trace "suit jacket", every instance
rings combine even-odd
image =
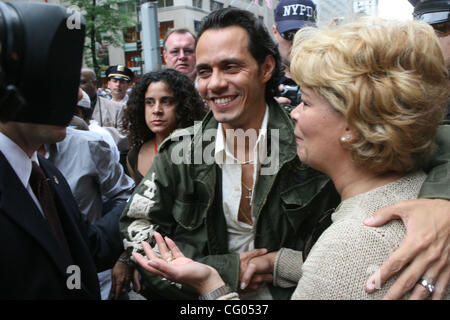
[[[27,191],[2,153],[0,152],[0,289],[0,299],[100,299],[97,272],[111,267],[123,250],[118,231],[118,220],[123,207],[117,209],[106,216],[95,225],[90,225],[87,220],[80,212],[66,181],[60,172],[48,161],[42,157],[38,156],[41,167],[49,179],[51,187],[54,191],[58,214],[70,248],[72,259],[72,263],[64,254],[51,232],[49,226]]]

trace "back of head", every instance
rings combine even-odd
[[[324,30],[312,29],[301,29],[294,39],[293,58],[290,70],[299,84],[315,88],[336,110],[344,115],[349,125],[357,134],[356,141],[348,146],[351,151],[355,161],[374,171],[381,172],[391,171],[408,172],[423,167],[432,154],[437,125],[443,118],[448,96],[447,78],[448,74],[438,40],[433,30],[428,24],[418,21],[399,22],[376,19],[361,19],[355,22]]]
[[[0,121],[5,122],[11,121],[66,126],[71,120],[77,100],[77,94],[80,76],[85,29],[85,23],[80,13],[74,13],[75,17],[64,8],[60,6],[40,3],[26,3],[16,2],[8,3],[0,2],[0,31],[1,53],[0,60],[1,64],[0,91],[1,96],[0,109]]]
[[[247,31],[249,38],[248,48],[250,53],[257,62],[260,67],[267,56],[272,55],[275,60],[275,67],[271,78],[266,85],[266,101],[270,101],[274,97],[279,95],[279,91],[278,87],[282,74],[281,58],[276,44],[264,24],[250,12],[245,10],[230,7],[228,8],[220,9],[212,12],[202,20],[198,33],[197,39],[200,39],[202,34],[209,29],[220,29],[232,26],[236,26],[241,27]]]

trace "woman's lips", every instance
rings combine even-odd
[[[166,122],[167,121],[161,120],[154,120],[150,122],[155,125],[160,125]]]

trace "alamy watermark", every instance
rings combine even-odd
[[[77,289],[81,289],[81,270],[79,266],[77,265],[69,265],[66,270],[66,274],[68,274],[67,280],[66,281],[66,285],[69,290]]]
[[[81,29],[81,25],[82,15],[86,13],[86,12],[81,10],[78,6],[74,5],[71,6],[66,9],[66,13],[70,15],[67,19],[66,21],[66,25],[69,30],[75,30],[73,29],[79,30]]]
[[[225,142],[230,153],[234,154],[233,158],[226,157],[217,164],[239,164],[250,163],[255,164],[256,158],[261,165],[260,175],[273,175],[278,171],[280,160],[280,150],[279,146],[280,134],[279,129],[270,129],[270,135],[265,132],[259,132],[255,129],[249,129],[244,131],[243,129],[227,129],[225,132]],[[203,130],[201,126],[201,122],[195,122],[194,127],[194,142],[192,145],[192,135],[172,135],[170,139],[178,142],[171,151],[170,158],[172,162],[177,165],[182,164],[204,164],[211,165],[217,162],[215,156],[216,139],[218,131],[217,128],[212,128]],[[247,149],[257,145],[256,151],[246,152]],[[266,136],[268,138],[257,140],[262,136]],[[268,148],[268,142],[270,139],[270,148]]]

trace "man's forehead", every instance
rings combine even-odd
[[[187,33],[174,33],[170,35],[166,41],[166,46],[170,45],[174,48],[190,46],[194,47],[195,43],[195,41],[191,34]]]
[[[236,28],[234,26],[218,29],[211,29],[204,32],[197,42],[196,53],[197,65],[201,64],[220,63],[225,63],[231,60],[242,60],[250,58],[250,57],[254,59],[248,48],[248,35],[245,29],[238,27]],[[216,39],[217,41],[212,42],[211,39]]]

